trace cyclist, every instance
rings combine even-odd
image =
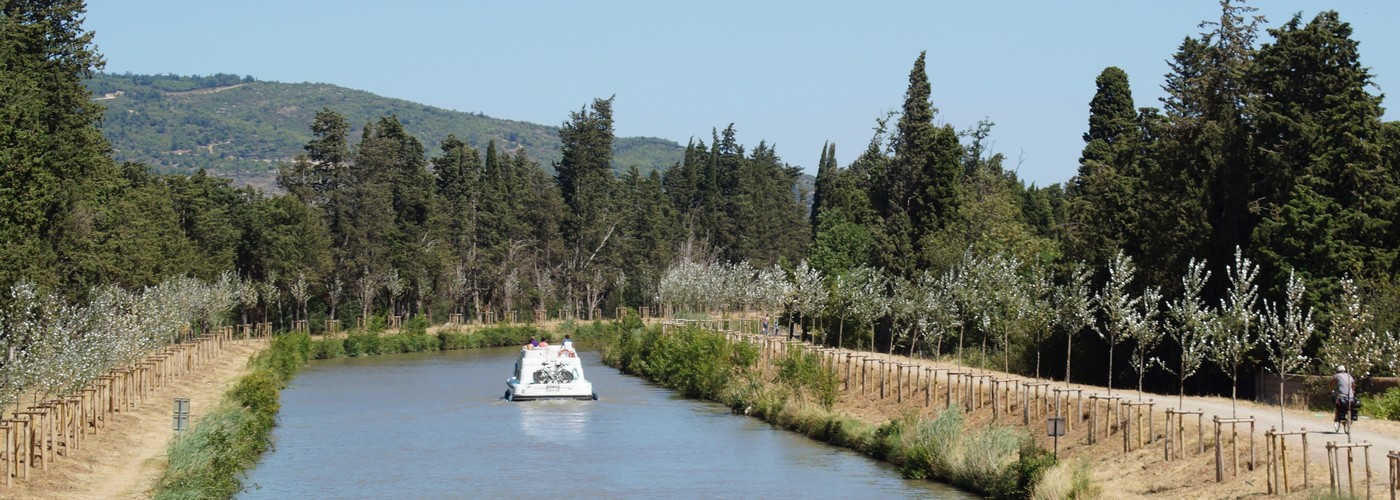
[[[1338,365],[1332,381],[1332,392],[1334,396],[1335,409],[1334,424],[1334,431],[1340,431],[1348,419],[1352,422],[1357,420],[1356,408],[1355,383],[1354,379],[1347,371],[1345,365]]]

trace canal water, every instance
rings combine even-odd
[[[972,498],[957,490],[934,482],[902,479],[895,468],[842,448],[829,446],[747,417],[733,415],[724,406],[686,399],[601,364],[595,353],[582,352],[585,373],[599,395],[599,401],[541,401],[512,403],[501,400],[518,347],[312,361],[283,392],[279,426],[274,431],[274,447],[248,475],[241,498],[675,498]]]

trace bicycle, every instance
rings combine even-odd
[[[1334,396],[1335,405],[1334,426],[1334,433],[1345,433],[1348,437],[1348,441],[1350,441],[1352,423],[1356,421],[1361,404],[1359,399],[1353,394],[1352,396]]]

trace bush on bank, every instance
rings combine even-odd
[[[577,338],[590,340],[601,353],[604,362],[626,373],[638,375],[692,397],[708,399],[730,406],[735,412],[755,416],[777,425],[835,445],[845,446],[897,465],[906,477],[937,479],[992,498],[1024,498],[1050,493],[1065,498],[1092,496],[1094,490],[1083,467],[1058,467],[1052,454],[1036,445],[1024,430],[1011,427],[969,428],[960,408],[947,409],[930,419],[912,413],[878,426],[830,410],[838,395],[838,375],[823,367],[817,355],[792,353],[773,362],[778,375],[770,381],[758,369],[759,353],[753,345],[730,342],[721,334],[695,328],[667,327],[664,336],[659,326],[645,327],[633,316],[619,321],[581,326],[574,330]],[[1037,491],[1037,485],[1054,470],[1054,488]]]
[[[198,499],[231,497],[241,489],[239,478],[244,471],[253,466],[270,444],[270,437],[280,406],[280,390],[309,358],[310,341],[308,335],[295,333],[274,337],[270,347],[250,360],[251,372],[238,380],[215,408],[199,421],[197,426],[172,441],[168,448],[169,466],[157,485],[155,497],[159,499]]]
[[[250,359],[251,372],[238,380],[217,406],[198,422],[197,426],[172,441],[168,449],[169,467],[157,485],[155,497],[161,499],[189,499],[230,498],[241,490],[240,476],[255,464],[262,453],[270,447],[271,434],[280,406],[280,391],[309,359],[324,359],[340,357],[513,345],[521,344],[530,337],[550,338],[548,334],[532,326],[491,327],[468,332],[450,331],[428,334],[424,323],[407,322],[400,333],[382,335],[378,332],[353,332],[345,337],[313,339],[305,333],[289,333],[274,337],[269,348]]]
[[[507,326],[491,327],[468,331],[444,330],[430,335],[422,325],[416,326],[411,322],[406,322],[405,327],[398,333],[385,335],[374,331],[352,332],[344,337],[325,337],[310,340],[309,352],[312,359],[327,359],[385,354],[420,352],[486,347],[521,345],[531,337],[555,340],[550,334],[533,326]]]

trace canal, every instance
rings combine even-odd
[[[274,447],[248,475],[241,498],[495,498],[547,498],[732,497],[755,498],[972,498],[957,490],[934,482],[902,479],[895,468],[853,452],[776,429],[756,419],[733,415],[724,406],[685,399],[601,364],[594,352],[582,352],[586,373],[599,395],[600,401],[545,401],[510,403],[501,399],[518,347],[312,361],[283,392],[279,426],[274,431]]]

